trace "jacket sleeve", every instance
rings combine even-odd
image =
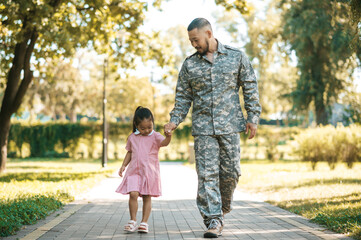
[[[243,52],[242,51],[239,77],[240,85],[242,87],[245,106],[245,110],[247,111],[247,122],[251,123],[258,124],[261,112],[261,106],[259,101],[259,97],[258,86],[255,74],[252,66],[247,56]]]
[[[185,66],[185,63],[183,63],[181,70],[178,76],[178,79],[176,89],[175,104],[173,109],[170,113],[170,122],[174,122],[177,127],[181,122],[183,122],[188,112],[190,107],[193,100],[193,95],[191,87],[189,83],[188,74],[187,70]]]

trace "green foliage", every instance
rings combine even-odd
[[[352,48],[356,49],[359,60],[361,57],[361,52],[359,48],[361,31],[361,1],[359,0],[350,0],[349,2],[351,9],[351,19],[356,33],[358,32],[359,33],[358,35],[356,34],[354,38],[352,44]]]
[[[355,209],[350,208],[331,212],[325,212],[321,211],[311,220],[319,224],[325,225],[330,229],[336,232],[346,233],[351,232],[355,232],[356,239],[361,239],[361,226],[358,225],[361,221],[361,213]],[[361,197],[356,195],[357,199],[360,199]],[[333,203],[332,199],[329,204]],[[343,202],[345,200],[340,200]],[[341,199],[336,199],[339,200]]]
[[[265,146],[265,155],[266,159],[273,161],[275,161],[283,158],[284,153],[279,150],[278,147],[280,144],[284,144],[286,142],[290,140],[293,140],[296,135],[301,131],[300,129],[296,127],[288,128],[278,128],[260,127],[257,131],[257,138],[261,138],[265,140],[264,141],[263,145]]]
[[[30,150],[30,157],[52,157],[57,158],[76,157],[78,145],[81,139],[86,141],[89,151],[88,157],[93,159],[94,155],[93,151],[97,143],[96,138],[98,136],[102,136],[102,124],[98,122],[89,122],[87,123],[49,123],[29,125],[18,123],[12,124],[9,135],[9,141],[14,142],[17,149],[12,149],[12,158],[15,155],[22,156],[21,151],[24,144],[29,144]],[[121,141],[125,142],[125,141],[132,131],[132,123],[123,123],[111,122],[108,127],[109,131],[109,139],[114,142]],[[188,141],[191,137],[191,126],[184,124],[174,132],[173,140],[184,141]],[[163,125],[156,125],[155,129],[162,133]],[[60,149],[55,147],[60,146],[62,152],[58,152]]]
[[[59,152],[52,150],[54,151],[49,151],[45,152],[43,157],[48,158],[68,158],[70,157],[68,152],[57,153]]]
[[[259,196],[264,200],[287,210],[303,216],[325,226],[334,231],[345,234],[356,239],[361,239],[361,223],[360,219],[361,213],[361,163],[355,163],[354,169],[349,169],[345,164],[337,164],[335,170],[330,170],[327,163],[318,163],[316,170],[312,170],[308,163],[296,161],[279,161],[275,163],[260,161],[254,161],[241,163],[242,169],[242,176],[239,184],[241,188]]]
[[[245,46],[246,51],[248,55],[253,61],[253,65],[258,74],[258,83],[262,108],[262,116],[267,119],[273,114],[277,114],[286,115],[292,108],[292,103],[291,99],[284,96],[294,87],[297,77],[297,68],[291,64],[291,58],[287,51],[287,45],[283,43],[282,35],[283,29],[282,15],[280,14],[280,10],[277,6],[279,2],[278,0],[272,0],[269,4],[265,13],[265,17],[257,17],[260,12],[255,12],[250,16],[245,18],[248,26],[247,32],[249,40]]]
[[[145,17],[145,12],[148,8],[148,3],[136,0],[132,1],[118,1],[107,2],[109,1],[38,1],[5,1],[0,4],[0,20],[1,28],[0,54],[6,56],[0,60],[0,70],[6,72],[14,56],[14,45],[22,40],[29,30],[33,30],[40,34],[34,53],[36,59],[45,58],[52,58],[57,55],[72,56],[77,48],[82,47],[89,47],[101,52],[108,52],[113,55],[122,63],[122,67],[127,68],[134,66],[134,57],[139,56],[147,58],[155,57],[165,64],[167,56],[160,55],[158,47],[149,43],[152,37],[139,32],[139,27],[143,24]],[[161,0],[153,1],[159,8]]]
[[[354,125],[347,127],[340,127],[335,128],[331,126],[314,129],[303,129],[296,127],[286,128],[261,126],[258,128],[256,138],[250,141],[245,133],[240,134],[242,142],[242,159],[251,159],[264,158],[273,161],[287,158],[288,159],[297,157],[302,160],[311,162],[314,169],[318,162],[327,161],[332,169],[337,162],[344,162],[351,168],[355,162],[360,160],[361,145],[360,126]],[[42,157],[65,158],[69,157],[78,158],[98,158],[99,151],[96,150],[101,146],[102,124],[98,122],[76,123],[49,123],[30,125],[17,123],[12,125],[9,136],[11,157],[18,156],[23,156],[19,150],[24,148],[23,145],[29,146],[30,152],[28,156],[35,157]],[[191,124],[182,124],[173,134],[171,147],[161,151],[161,158],[170,159],[180,158],[177,154],[188,154],[188,143],[193,141],[192,137]],[[116,159],[123,158],[123,153],[124,147],[127,137],[131,134],[132,128],[131,123],[110,122],[109,125],[109,142],[113,150],[109,152]],[[163,129],[163,124],[156,124],[155,130],[162,133]],[[294,141],[297,143],[297,147],[291,148]],[[20,137],[21,141],[16,138]]]
[[[148,5],[152,3],[159,8],[161,0],[146,2],[138,0],[124,1],[120,0],[108,1],[103,0],[83,1],[60,0],[46,1],[1,1],[0,6],[0,65],[1,85],[5,86],[5,90],[0,113],[1,127],[1,133],[0,138],[3,150],[0,155],[0,171],[4,171],[7,157],[6,151],[7,139],[11,122],[11,117],[19,108],[26,92],[33,78],[34,67],[38,67],[47,63],[49,59],[53,60],[59,57],[71,57],[80,48],[94,49],[96,52],[117,60],[112,62],[112,69],[121,68],[125,69],[134,68],[136,59],[140,58],[145,61],[150,59],[154,60],[162,67],[172,62],[172,54],[164,54],[163,49],[170,48],[170,44],[161,44],[156,40],[157,34],[149,34],[142,33],[138,30],[143,24]],[[36,155],[44,149],[31,149]],[[40,74],[39,79],[46,81],[50,80]],[[64,138],[62,142],[64,149],[68,143]],[[69,76],[74,78],[73,73]],[[40,143],[40,148],[44,147]]]
[[[284,29],[283,30],[283,36],[286,42],[291,45],[291,49],[294,50],[298,59],[298,67],[300,71],[300,76],[297,81],[297,85],[290,95],[293,100],[295,110],[307,110],[312,103],[315,108],[316,118],[317,124],[327,124],[330,107],[333,103],[337,101],[340,94],[346,91],[347,87],[352,84],[352,73],[358,64],[355,58],[360,53],[360,43],[357,48],[351,48],[351,43],[354,37],[359,34],[354,31],[353,24],[349,18],[350,8],[349,4],[342,1],[334,1],[322,0],[318,1],[308,0],[302,0],[300,1],[286,1],[286,10],[283,16]]]
[[[348,104],[348,108],[346,110],[346,114],[344,114],[344,118],[345,122],[349,124],[352,123],[356,123],[361,124],[361,93],[353,92],[351,92],[345,96],[344,99],[345,103]]]
[[[43,65],[38,66],[39,76],[34,78],[32,83],[28,90],[21,108],[18,112],[22,112],[24,110],[28,110],[32,116],[43,114],[51,117],[55,120],[59,117],[65,120],[65,116],[68,116],[72,122],[76,122],[76,115],[78,111],[83,110],[79,108],[84,105],[85,99],[94,99],[89,96],[86,88],[87,84],[82,78],[80,71],[83,70],[82,66],[74,67],[74,61],[61,58],[57,58],[53,59],[47,59]],[[33,107],[35,105],[40,105],[44,106],[40,110]],[[100,93],[102,92],[99,88],[103,86],[99,86],[96,90]],[[80,58],[74,60],[81,62]]]
[[[184,124],[177,128],[174,133],[174,137],[179,140],[187,140],[187,141],[191,138],[192,134],[192,127],[193,126]]]
[[[360,203],[361,197],[360,193],[352,193],[348,195],[319,199],[314,198],[302,200],[295,200],[287,202],[277,203],[276,204],[292,212],[305,216],[314,222],[325,226],[329,229],[338,233],[349,234],[355,239],[361,239],[361,207]],[[273,200],[272,203],[276,203]]]
[[[30,92],[25,100],[29,111],[34,111],[33,106],[41,102],[44,106],[41,113],[53,117],[60,116],[65,120],[66,114],[71,120],[76,121],[76,114],[82,112],[93,112],[98,113],[101,108],[101,101],[94,101],[102,98],[99,81],[103,77],[98,74],[103,72],[103,66],[93,62],[90,72],[93,76],[91,83],[84,83],[81,78],[80,69],[88,67],[89,59],[94,59],[94,55],[79,57],[76,61],[80,64],[86,60],[86,64],[74,67],[73,61],[76,51],[80,48],[95,50],[94,54],[102,54],[109,59],[109,70],[114,75],[109,75],[108,85],[111,84],[110,100],[121,102],[120,110],[129,103],[127,97],[134,94],[134,88],[139,90],[144,80],[140,81],[133,78],[124,80],[116,85],[114,80],[119,78],[119,68],[123,72],[135,67],[136,59],[145,61],[150,60],[164,68],[173,67],[173,50],[168,42],[157,33],[147,34],[139,31],[139,27],[143,24],[148,5],[152,2],[159,8],[161,0],[147,2],[137,0],[131,1],[119,1],[54,1],[50,2],[8,1],[0,3],[0,72],[2,85],[0,89],[6,87],[5,79],[15,55],[14,50],[16,44],[23,40],[23,36],[27,30],[36,32],[39,36],[36,42],[31,65],[39,72],[30,88]],[[147,93],[141,93],[149,103],[149,88]],[[119,95],[120,91],[129,87],[131,90]],[[112,100],[111,96],[119,97],[121,95],[120,99]],[[109,101],[109,108],[119,104],[110,105],[113,101]],[[116,117],[121,117],[118,110]],[[174,76],[174,69],[170,70]],[[137,101],[130,102],[135,104]]]
[[[65,193],[59,193],[54,195],[46,196],[42,195],[26,196],[20,196],[16,199],[8,201],[0,201],[0,236],[5,237],[13,234],[17,231],[24,225],[34,224],[37,220],[45,218],[49,214],[63,206],[62,200],[71,198]]]
[[[116,170],[114,162],[110,161],[107,169],[100,168],[100,161],[91,161],[68,159],[38,159],[34,158],[30,160],[16,159],[11,159],[8,163],[7,170],[0,175],[0,236],[5,236],[12,235],[24,225],[33,224],[38,220],[45,217],[69,202],[74,200],[75,196],[80,195],[93,186],[106,176],[108,176]]]
[[[224,0],[215,0],[215,3],[222,6],[228,11],[235,9],[236,10],[242,14],[248,14],[250,10],[250,7],[245,0],[238,0],[234,1]]]
[[[281,203],[280,206],[294,213],[303,215],[310,219],[314,222],[325,226],[329,229],[336,232],[345,234],[349,234],[355,239],[361,239],[361,207],[359,203],[361,199],[361,195],[358,193],[355,193],[344,196],[334,197],[327,199],[318,200],[314,199],[302,200],[295,200],[291,203]]]
[[[58,155],[55,150],[55,144],[61,144],[64,153],[66,149],[71,148],[70,150],[76,148],[77,143],[79,138],[84,135],[86,131],[91,131],[91,125],[71,124],[61,123],[39,124],[32,126],[27,126],[17,123],[12,125],[10,130],[9,137],[9,141],[14,141],[18,149],[22,149],[23,143],[29,143],[30,147],[30,157],[45,157],[54,154],[59,157],[64,156],[65,153]]]
[[[296,139],[298,145],[294,149],[294,153],[299,156],[302,161],[310,161],[314,170],[317,164],[317,163],[323,161],[328,163],[331,169],[335,169],[336,163],[341,162],[345,163],[350,169],[356,161],[361,161],[361,125],[351,125],[347,127],[340,126],[336,127],[331,126],[319,127],[315,129],[307,129],[299,134]]]

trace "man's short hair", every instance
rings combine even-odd
[[[193,20],[189,25],[187,29],[187,31],[191,31],[196,28],[199,29],[200,29],[206,26],[210,26],[209,27],[212,31],[211,25],[207,19],[203,18],[197,18]]]

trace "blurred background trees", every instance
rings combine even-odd
[[[111,122],[129,122],[137,105],[143,105],[152,109],[159,124],[167,121],[174,102],[174,90],[178,70],[186,56],[194,52],[188,40],[186,26],[176,25],[162,31],[154,31],[143,26],[150,3],[161,10],[160,0],[147,3],[140,1],[82,1],[75,3],[71,1],[25,1],[7,1],[0,4],[0,96],[3,100],[0,115],[0,142],[2,147],[1,164],[6,154],[7,132],[10,125],[10,117],[24,119],[31,123],[50,120],[76,122],[97,121],[101,119],[104,58],[108,59],[108,80],[106,88],[108,95],[107,115]],[[237,1],[215,0],[219,10],[213,13],[214,18],[213,27],[221,32],[217,37],[223,43],[237,47],[245,51],[250,58],[257,74],[263,110],[261,124],[269,123],[281,126],[309,126],[313,121],[316,125],[341,122],[347,124],[361,122],[360,89],[356,87],[360,82],[360,59],[361,53],[360,34],[360,2],[355,0],[314,1],[308,0],[269,0],[260,5],[241,0]],[[336,106],[340,113],[335,118]]]
[[[0,171],[4,169],[6,160],[8,135],[11,123],[10,118],[19,108],[26,92],[33,79],[35,68],[50,62],[50,70],[54,64],[53,60],[63,57],[71,59],[79,48],[89,48],[108,56],[112,56],[120,61],[111,63],[118,66],[121,61],[121,68],[129,68],[134,67],[135,58],[140,57],[144,60],[150,58],[154,59],[162,66],[167,64],[169,55],[162,55],[163,51],[157,48],[164,46],[159,44],[153,45],[151,40],[154,35],[148,35],[138,30],[143,23],[148,4],[141,1],[76,1],[78,2],[53,0],[47,1],[9,1],[1,2],[0,7],[1,38],[0,43],[0,67],[4,92],[0,114]],[[63,70],[59,65],[53,68],[45,79],[50,81],[50,88],[55,87],[57,77],[66,77],[67,81],[63,83],[71,84],[71,78],[76,77],[71,73],[59,73],[68,69],[65,64]],[[55,96],[48,94],[42,98],[47,98],[47,103],[55,102],[54,98],[67,105],[62,111],[70,106],[66,99],[61,99],[61,92]],[[70,88],[63,90],[71,96],[77,95]],[[161,0],[155,0],[152,5],[159,7]],[[77,103],[74,98],[70,104]],[[51,112],[60,111],[55,109]]]
[[[314,107],[317,125],[322,124],[327,125],[332,105],[338,101],[341,94],[347,92],[347,90],[353,83],[352,76],[356,67],[360,64],[361,56],[361,45],[359,44],[351,48],[352,41],[359,32],[355,32],[354,24],[350,19],[351,6],[343,1],[331,1],[323,0],[319,1],[303,0],[301,1],[284,1],[283,6],[286,10],[283,15],[283,38],[285,42],[291,46],[291,50],[294,50],[297,57],[297,67],[300,72],[296,86],[290,94],[292,98],[294,108],[297,110],[304,110],[309,108],[312,103]]]

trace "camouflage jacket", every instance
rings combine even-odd
[[[176,93],[174,109],[170,113],[171,119],[169,120],[178,126],[185,118],[193,101],[192,118],[192,135],[222,135],[237,132],[245,131],[245,126],[246,122],[243,115],[239,98],[239,90],[241,86],[243,90],[243,96],[247,113],[247,122],[258,124],[261,108],[259,101],[259,97],[257,81],[251,64],[247,56],[240,50],[221,44],[218,40],[218,49],[214,56],[213,64],[206,57],[196,53],[186,58],[179,73],[176,89]]]

